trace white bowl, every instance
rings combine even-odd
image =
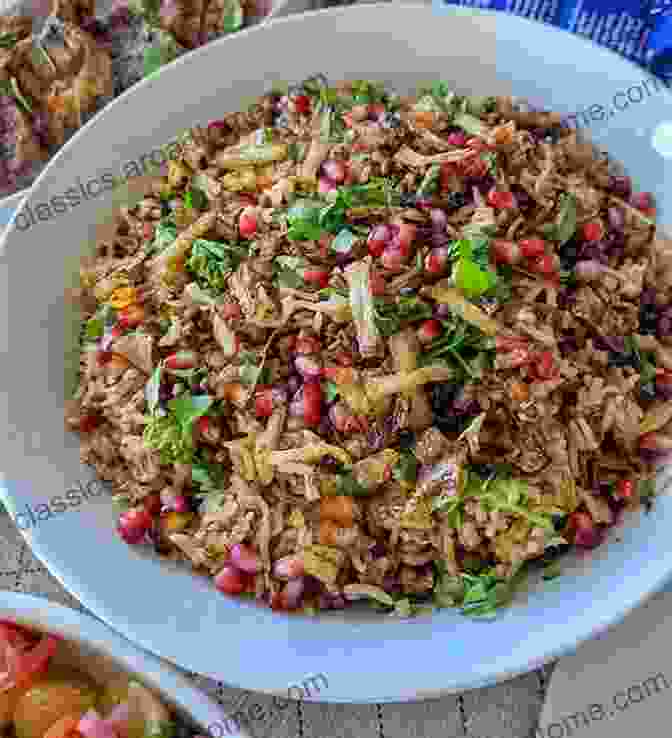
[[[97,225],[125,196],[100,189],[104,171],[117,174],[125,162],[136,161],[198,122],[205,123],[267,91],[273,82],[295,82],[320,71],[332,79],[379,79],[406,93],[428,79],[442,77],[457,93],[512,94],[543,102],[547,108],[567,113],[591,109],[641,80],[642,72],[610,52],[557,29],[503,14],[458,10],[442,15],[425,6],[385,4],[332,9],[276,20],[216,42],[185,56],[115,100],[64,147],[35,185],[23,210],[9,227],[0,264],[0,294],[6,299],[0,331],[0,465],[9,513],[27,523],[26,503],[34,509],[91,477],[79,464],[79,441],[63,433],[63,339],[70,359],[77,358],[77,326],[64,308],[62,275],[73,284],[80,256],[90,251]],[[320,672],[329,680],[317,698],[328,701],[394,701],[423,698],[480,686],[527,670],[567,650],[633,608],[672,573],[672,499],[661,498],[650,515],[635,515],[587,560],[568,562],[563,576],[551,583],[534,583],[494,622],[471,621],[448,609],[410,622],[353,610],[311,618],[289,617],[220,595],[209,580],[123,543],[115,534],[112,504],[102,495],[50,516],[23,533],[34,551],[66,588],[99,617],[138,644],[188,669],[245,688],[285,694],[289,686]],[[627,166],[638,188],[653,191],[662,223],[672,218],[671,166],[650,143],[655,128],[672,116],[672,99],[661,83],[659,92],[592,127],[594,140]],[[72,187],[73,197],[64,214],[51,213],[44,203]],[[74,195],[86,186],[90,195],[76,206]]]
[[[0,598],[0,620],[10,620],[37,631],[61,636],[65,640],[60,644],[54,663],[71,666],[90,676],[99,686],[124,675],[136,677],[152,690],[188,724],[208,735],[208,726],[213,735],[221,734],[215,726],[231,726],[232,722],[225,723],[226,715],[223,707],[197,689],[171,665],[141,650],[92,617],[39,597],[4,591]],[[242,734],[227,733],[235,738],[244,738]]]

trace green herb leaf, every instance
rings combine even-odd
[[[186,208],[193,209],[201,211],[206,209],[208,204],[208,199],[206,193],[192,184],[192,186],[185,192],[184,203]]]
[[[241,5],[238,0],[225,0],[221,16],[222,29],[224,33],[231,33],[237,31],[242,27],[244,19],[244,13]]]
[[[255,386],[257,384],[265,384],[269,383],[270,377],[270,371],[268,367],[264,367],[262,359],[256,353],[247,351],[240,354],[240,379],[243,384]]]
[[[146,722],[145,732],[143,738],[174,738],[177,734],[177,724],[171,721],[154,721],[150,720]]]
[[[435,164],[430,166],[417,190],[417,196],[426,196],[434,193],[438,190],[441,168],[439,164]]]
[[[292,161],[297,162],[301,162],[305,158],[306,150],[306,145],[301,143],[294,142],[290,142],[287,146],[288,156]]]
[[[251,254],[248,245],[228,243],[200,239],[196,239],[192,245],[191,254],[186,266],[188,271],[193,274],[198,284],[206,290],[211,290],[215,295],[224,291],[226,280],[231,273],[235,272],[243,259]]]
[[[212,464],[202,461],[192,464],[192,482],[199,487],[201,495],[213,491],[221,491],[224,481],[224,471],[222,466],[218,464]]]
[[[571,239],[576,231],[577,223],[577,202],[574,195],[567,193],[563,193],[560,197],[560,203],[558,217],[556,223],[546,225],[543,230],[547,238],[555,241],[561,246]]]
[[[340,393],[338,387],[335,383],[330,381],[325,381],[323,385],[325,396],[326,401],[329,403],[333,402],[339,397]]]
[[[337,475],[337,484],[336,495],[359,496],[370,496],[370,491],[356,480],[350,472]]]
[[[192,425],[197,419],[206,414],[214,402],[214,398],[206,395],[191,395],[187,393],[175,398],[168,403],[169,408],[174,415],[178,423],[185,431],[190,430]]]
[[[392,472],[394,480],[410,483],[415,483],[418,472],[418,461],[414,453],[410,452],[405,452],[400,454],[399,460],[394,466]]]
[[[0,48],[9,49],[14,47],[18,41],[18,38],[16,34],[12,32],[9,32],[0,34]]]
[[[560,576],[562,572],[561,565],[559,560],[555,560],[545,565],[542,576],[545,581],[552,580]]]
[[[86,338],[92,341],[102,337],[104,333],[104,322],[102,318],[98,317],[93,317],[86,322],[85,333]]]
[[[154,413],[159,404],[159,392],[162,376],[162,366],[160,363],[155,369],[145,387],[145,397],[149,413],[152,414]]]
[[[161,252],[175,241],[178,235],[177,228],[172,218],[164,218],[157,224],[153,241],[145,245],[145,249],[150,253]]]

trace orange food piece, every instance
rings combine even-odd
[[[110,306],[116,309],[120,309],[125,308],[137,301],[137,292],[135,288],[131,287],[122,287],[113,291],[109,301]]]
[[[320,516],[322,521],[329,521],[337,523],[342,527],[351,527],[354,523],[354,503],[351,497],[344,495],[337,495],[335,496],[323,497],[320,502]]]
[[[62,717],[48,729],[44,735],[44,738],[77,738],[81,735],[77,729],[78,724],[81,716],[74,713],[72,713]]]
[[[319,540],[321,545],[336,545],[338,538],[338,533],[340,526],[332,520],[321,520],[319,528]]]
[[[426,129],[432,128],[435,122],[435,113],[428,111],[420,111],[414,113],[414,120],[416,127]]]
[[[263,175],[257,175],[256,180],[256,188],[260,191],[271,188],[273,185],[273,181],[272,177]]]
[[[130,367],[130,362],[124,355],[117,353],[112,353],[112,356],[106,364],[107,367],[117,369],[124,369]]]
[[[513,382],[510,389],[510,393],[512,400],[518,402],[526,402],[529,398],[529,387],[526,383],[522,382]]]

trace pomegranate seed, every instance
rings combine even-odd
[[[275,611],[288,611],[287,594],[283,591],[279,592],[275,592],[271,597],[270,604],[270,608]]]
[[[386,288],[386,283],[385,279],[382,274],[372,271],[369,276],[369,283],[372,296],[381,296],[385,294]]]
[[[383,475],[383,481],[387,482],[391,480],[392,478],[393,468],[392,470],[392,465],[388,464],[386,464],[384,468]]]
[[[551,351],[547,351],[539,353],[535,360],[534,372],[537,378],[541,380],[548,380],[554,378],[557,374],[554,356]]]
[[[354,153],[364,153],[369,151],[371,147],[367,143],[363,142],[354,142],[351,147],[351,151]]]
[[[527,259],[536,259],[545,255],[546,243],[542,238],[527,238],[529,239],[524,239],[519,242],[519,247],[522,255]]]
[[[236,544],[231,548],[230,555],[230,562],[238,569],[248,574],[257,574],[261,569],[261,562],[257,553],[252,546],[243,544]]]
[[[241,307],[237,304],[239,303],[232,302],[228,303],[224,303],[221,307],[221,313],[224,319],[229,320],[235,320],[240,318],[242,314]]]
[[[101,423],[101,419],[98,415],[88,414],[86,415],[82,415],[79,420],[78,429],[80,433],[89,433],[94,431]]]
[[[117,530],[119,534],[126,543],[133,545],[141,542],[145,537],[152,526],[152,518],[145,508],[133,508],[121,514],[118,521]]]
[[[155,230],[153,224],[149,223],[143,223],[142,234],[144,239],[150,240],[154,238]]]
[[[191,351],[181,351],[170,355],[166,358],[164,363],[166,368],[170,370],[187,370],[195,368],[197,363],[197,355]]]
[[[530,271],[547,276],[551,276],[557,273],[558,265],[558,259],[556,255],[546,254],[539,259],[528,265]]]
[[[447,138],[447,143],[453,146],[460,147],[465,147],[467,143],[467,139],[465,134],[461,132],[454,132],[449,134]]]
[[[443,331],[441,324],[437,319],[430,319],[425,321],[424,321],[417,331],[418,340],[422,343],[430,343],[441,335]]]
[[[334,234],[326,233],[321,235],[318,242],[320,249],[320,255],[322,259],[327,260],[330,255],[330,248],[331,244],[335,238]]]
[[[598,241],[604,237],[604,228],[600,222],[596,221],[592,221],[583,225],[581,231],[583,239],[589,242]]]
[[[318,181],[318,190],[319,194],[325,195],[337,189],[337,185],[335,183],[325,176],[321,176]]]
[[[528,339],[520,336],[511,336],[497,335],[495,339],[496,351],[499,353],[507,353],[515,350],[526,349],[528,346]]]
[[[315,284],[322,289],[326,288],[329,284],[330,274],[329,270],[319,269],[314,270],[305,270],[303,277],[305,282]]]
[[[248,207],[255,207],[258,202],[257,195],[253,193],[241,193],[238,198],[241,204]]]
[[[492,242],[492,256],[495,263],[504,264],[516,264],[520,262],[521,258],[521,252],[519,246],[514,242],[501,239],[494,239]]]
[[[214,580],[215,587],[222,593],[230,595],[237,595],[245,591],[247,584],[247,578],[242,571],[231,565],[225,565],[222,569],[216,576]]]
[[[257,232],[257,220],[256,213],[251,208],[247,208],[241,212],[239,220],[239,232],[241,237],[247,239],[251,238]]]
[[[386,270],[394,272],[399,272],[403,270],[405,259],[401,249],[390,246],[387,246],[384,250],[381,259],[381,263]]]
[[[307,426],[319,426],[322,416],[322,391],[320,383],[316,381],[307,381],[303,387],[303,419]]]
[[[161,497],[159,493],[152,493],[143,499],[143,505],[145,510],[153,517],[159,515],[161,511],[162,506]]]
[[[296,95],[292,100],[294,105],[294,109],[296,113],[302,114],[306,114],[310,113],[311,109],[311,102],[309,97],[305,95]]]
[[[121,337],[123,334],[123,329],[121,325],[116,325],[114,326],[113,326],[110,332],[110,336],[114,339]]]
[[[634,481],[627,479],[618,481],[616,493],[620,499],[628,499],[633,497],[634,491]]]
[[[294,347],[294,351],[299,354],[307,355],[321,352],[321,342],[315,336],[298,336],[295,341]]]
[[[109,350],[105,351],[100,350],[96,352],[96,362],[98,366],[104,366],[108,364],[112,360],[113,356],[113,352]]]
[[[335,361],[340,365],[345,367],[349,367],[353,366],[353,359],[352,355],[344,351],[339,351],[335,356]]]
[[[369,234],[367,241],[368,252],[376,258],[381,256],[385,248],[391,240],[391,230],[387,225],[383,224],[374,227]]]
[[[270,417],[273,413],[273,403],[272,388],[267,387],[257,389],[255,396],[255,413],[257,417]]]
[[[637,209],[642,210],[653,208],[653,198],[651,193],[647,192],[642,192],[633,194],[630,200],[631,205]]]
[[[206,434],[210,428],[211,424],[211,419],[207,416],[202,416],[197,419],[197,423],[196,423],[198,431],[201,435]]]
[[[407,258],[410,254],[411,246],[416,236],[417,228],[414,224],[400,223],[399,228],[398,243],[401,250]]]
[[[340,184],[344,182],[346,175],[346,169],[343,161],[335,159],[328,159],[322,163],[322,170],[325,176],[333,183]]]
[[[347,128],[352,128],[354,123],[353,118],[352,112],[347,112],[342,114],[342,119],[344,123]]]
[[[425,259],[425,269],[428,273],[438,275],[443,274],[447,269],[449,262],[449,249],[446,247],[438,247],[431,250],[427,255]]]
[[[122,329],[125,330],[135,328],[144,322],[145,318],[145,310],[139,305],[130,305],[125,308],[121,309],[118,314],[118,325],[113,328],[113,334],[115,338],[120,336]],[[114,335],[115,328],[118,332],[118,335]]]
[[[507,191],[499,191],[493,188],[487,195],[487,200],[488,204],[497,209],[513,209],[516,205],[515,198],[511,192]]]

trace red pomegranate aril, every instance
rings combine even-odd
[[[399,226],[398,243],[400,248],[405,255],[406,256],[410,255],[410,252],[412,244],[415,239],[417,232],[417,228],[414,224],[402,223]]]
[[[499,191],[493,188],[487,195],[487,200],[488,204],[497,209],[511,209],[515,207],[516,203],[514,195],[509,191]]]
[[[98,350],[96,353],[96,362],[98,366],[104,366],[111,361],[113,356],[113,352],[108,350]]]
[[[119,324],[113,326],[109,334],[112,339],[114,339],[118,338],[122,336],[125,328],[123,327]]]
[[[437,319],[430,319],[425,321],[424,321],[417,331],[418,340],[423,344],[430,343],[441,335],[443,331],[441,324]]]
[[[461,132],[453,132],[449,134],[446,140],[448,144],[461,148],[466,146],[467,138],[465,134]]]
[[[144,540],[146,535],[152,526],[152,518],[145,508],[133,508],[121,514],[118,521],[117,530],[119,534],[125,542],[132,545],[139,543]]]
[[[258,573],[261,569],[261,562],[257,553],[252,546],[244,544],[234,544],[230,551],[230,563],[243,572],[254,575]]]
[[[101,424],[101,420],[99,416],[91,414],[87,414],[81,416],[79,420],[78,429],[80,433],[89,433],[94,431]]]
[[[319,194],[325,195],[337,189],[337,185],[331,180],[325,176],[321,176],[318,181],[318,190]]]
[[[319,382],[315,381],[306,381],[303,387],[303,419],[307,426],[319,426],[322,415],[322,390]]]
[[[211,422],[211,418],[207,416],[202,416],[197,419],[196,424],[198,432],[202,435],[207,433],[210,428]]]
[[[501,239],[494,239],[492,242],[492,257],[495,263],[500,264],[518,264],[521,260],[521,251],[518,245],[514,242]]]
[[[229,302],[223,304],[221,308],[221,314],[225,320],[235,320],[240,318],[242,314],[241,308],[238,303],[233,302]]]
[[[162,504],[160,493],[152,493],[146,497],[142,500],[144,508],[152,517],[157,516],[161,512]]]
[[[154,225],[150,223],[144,223],[142,229],[142,234],[144,239],[150,240],[154,238],[155,230]]]
[[[239,219],[239,232],[241,237],[245,239],[251,238],[257,232],[257,217],[253,208],[247,207],[241,212]]]
[[[257,389],[255,396],[255,413],[257,417],[270,417],[273,413],[273,403],[272,388],[267,387]]]
[[[516,350],[527,349],[529,342],[527,338],[520,336],[509,336],[499,335],[495,337],[495,344],[497,353],[507,353]]]
[[[446,247],[436,247],[429,252],[425,258],[425,269],[429,274],[440,275],[446,272],[449,264],[449,249]]]
[[[632,195],[630,202],[632,206],[639,210],[646,210],[654,207],[653,198],[650,192],[641,192]]]
[[[214,581],[215,587],[221,592],[230,595],[238,595],[245,591],[247,584],[247,578],[242,571],[231,565],[225,565],[219,573],[215,576]]]
[[[315,269],[317,270],[306,270],[304,273],[304,281],[311,284],[315,284],[322,289],[326,288],[329,284],[330,272],[326,270]]]
[[[542,381],[551,379],[557,374],[556,369],[554,356],[551,351],[544,351],[536,357],[536,362],[534,368],[535,376]]]
[[[381,264],[387,271],[396,272],[402,272],[405,261],[405,257],[400,248],[391,246],[387,246],[384,250],[381,257]]]
[[[530,271],[547,276],[551,276],[557,273],[558,269],[558,259],[557,255],[547,254],[528,265]]]
[[[275,592],[271,597],[269,605],[272,610],[281,612],[289,610],[287,603],[287,594],[283,591],[279,592]]]
[[[391,239],[391,230],[387,225],[383,224],[374,227],[369,234],[367,241],[367,247],[370,254],[375,257],[380,257]]]
[[[601,541],[601,534],[589,513],[580,511],[576,511],[569,516],[568,525],[570,532],[572,535],[574,544],[580,547],[587,548],[595,548]]]
[[[546,243],[542,238],[528,238],[520,241],[519,244],[520,251],[523,257],[527,259],[537,259],[545,255]]]
[[[294,351],[299,354],[307,355],[321,352],[321,342],[315,336],[297,336],[294,346]]]
[[[240,203],[247,207],[255,207],[258,203],[258,199],[256,193],[240,193],[238,197]]]
[[[633,497],[634,493],[634,481],[627,479],[620,480],[617,484],[616,495],[621,499],[629,499]]]
[[[382,274],[372,271],[369,276],[369,283],[372,296],[384,296],[386,289],[386,283],[385,279]]]
[[[604,237],[605,231],[601,223],[597,221],[592,221],[582,225],[581,233],[584,240],[588,242],[598,241]]]
[[[349,367],[353,366],[354,361],[352,355],[344,351],[339,351],[334,357],[336,362],[340,365],[345,367]]]
[[[294,97],[293,96],[292,100],[294,107],[295,112],[301,114],[308,114],[311,109],[311,103],[310,98],[306,95],[298,95]]]
[[[333,183],[340,184],[344,182],[346,175],[346,169],[342,161],[334,159],[328,159],[322,163],[322,170],[325,176]]]

